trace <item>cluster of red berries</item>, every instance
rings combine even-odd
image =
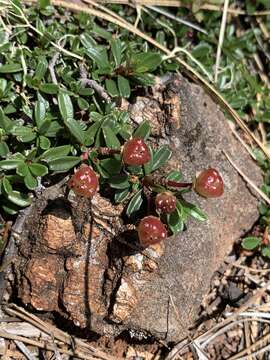
[[[76,194],[84,197],[91,198],[94,196],[98,188],[98,177],[94,171],[88,165],[82,165],[75,173],[68,182],[68,186],[73,189]],[[161,221],[159,217],[153,216],[146,216],[140,221],[137,229],[140,242],[144,247],[158,243],[167,238],[167,231],[166,227]],[[196,178],[193,184],[193,187],[196,192],[202,196],[208,198],[213,198],[221,196],[224,191],[224,184],[222,179],[217,170],[210,168],[209,169],[202,171]],[[143,165],[150,161],[151,155],[148,147],[142,138],[133,138],[124,144],[122,155],[123,163],[132,166],[138,166]],[[155,198],[155,206],[158,214],[170,214],[176,210],[177,199],[171,191],[165,191],[157,194]]]

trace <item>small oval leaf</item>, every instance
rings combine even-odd
[[[165,164],[170,158],[172,154],[171,150],[170,149],[167,145],[162,145],[164,146],[159,147],[157,151],[154,153],[153,158],[153,166],[152,171],[154,171],[156,170]]]
[[[151,127],[150,126],[149,121],[143,121],[136,130],[133,135],[133,137],[137,137],[141,138],[145,140],[149,137],[151,131]]]
[[[244,249],[249,250],[253,250],[258,247],[261,242],[261,239],[257,237],[249,236],[251,237],[247,237],[242,240],[241,245]]]
[[[58,96],[58,104],[61,115],[64,121],[72,118],[74,117],[74,113],[73,106],[70,96],[66,93],[62,92],[60,92]]]
[[[143,200],[142,193],[142,189],[141,189],[132,197],[127,207],[126,213],[129,217],[135,212],[139,210],[142,204]]]
[[[48,162],[50,170],[54,171],[63,172],[67,171],[74,167],[76,165],[81,161],[80,157],[72,156],[63,156],[63,157],[56,159],[53,160]]]

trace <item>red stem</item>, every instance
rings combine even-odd
[[[193,184],[191,183],[181,183],[170,180],[166,180],[166,185],[171,187],[178,188],[187,188],[192,187]]]

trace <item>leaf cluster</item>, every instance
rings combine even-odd
[[[45,1],[39,3],[39,7],[24,8],[20,1],[12,0],[5,10],[5,20],[9,27],[9,32],[3,23],[0,29],[0,47],[1,51],[0,72],[0,198],[3,210],[14,215],[20,207],[29,205],[32,196],[30,192],[39,188],[44,181],[49,185],[53,174],[70,170],[81,162],[81,155],[88,146],[119,148],[122,142],[131,136],[131,127],[126,112],[117,110],[116,103],[120,97],[129,98],[138,87],[154,84],[154,71],[160,66],[162,58],[159,53],[144,49],[135,40],[127,41],[127,34],[118,34],[118,29],[112,23],[107,30],[93,18],[85,14],[75,14],[67,18],[61,8],[58,12]],[[79,68],[83,64],[88,78],[92,80],[112,97],[113,101],[109,104],[105,103],[100,94],[83,82]],[[104,158],[97,166],[104,176],[108,176],[104,167],[109,162]],[[115,167],[118,160],[114,159],[109,161],[110,167]]]

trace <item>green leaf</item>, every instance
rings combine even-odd
[[[207,43],[203,41],[198,44],[198,45],[193,47],[192,52],[192,56],[193,56],[197,59],[203,59],[209,55],[207,54],[211,54],[212,50],[211,46]]]
[[[88,48],[92,48],[90,47],[96,46],[97,43],[93,37],[86,32],[80,35],[80,41],[83,46],[87,49]]]
[[[81,98],[78,98],[77,102],[80,109],[83,110],[87,110],[89,108],[89,104],[85,99],[80,97]]]
[[[101,124],[99,121],[97,121],[88,128],[85,132],[85,145],[88,146],[92,145],[94,143],[94,139],[99,128],[100,128]]]
[[[34,163],[32,164],[30,164],[29,167],[30,172],[36,177],[40,176],[44,176],[44,175],[48,174],[48,169],[45,165]]]
[[[46,109],[45,102],[40,100],[36,102],[34,112],[35,116],[35,120],[38,128],[40,128],[45,119],[46,113]]]
[[[116,190],[114,197],[114,199],[116,203],[120,203],[124,201],[128,198],[129,193],[129,189],[123,189],[119,190]]]
[[[7,83],[8,83],[6,79],[1,78],[0,81],[0,91],[2,94],[3,95],[7,87]]]
[[[134,175],[138,175],[139,176],[144,174],[143,171],[143,170],[142,166],[128,166],[127,168],[128,172]]]
[[[50,5],[50,0],[38,0],[38,5],[40,9],[44,9],[48,6]]]
[[[0,108],[0,128],[4,129],[7,133],[9,133],[13,126],[13,121],[10,120],[4,113],[1,107]]]
[[[151,157],[149,161],[145,164],[144,164],[143,168],[144,166],[144,172],[146,176],[150,174],[152,172],[153,166],[153,150],[151,145],[148,145],[148,147],[150,154]]]
[[[112,188],[117,189],[125,189],[129,187],[130,185],[129,180],[128,182],[128,177],[127,175],[123,175],[119,174],[111,177],[108,182]]]
[[[139,210],[142,204],[143,200],[142,193],[142,189],[141,189],[132,197],[127,207],[126,212],[127,216],[129,217],[134,213]]]
[[[109,176],[117,174],[120,172],[122,165],[121,159],[112,158],[108,158],[99,161],[100,166],[107,172]]]
[[[140,125],[136,130],[133,135],[133,137],[136,137],[141,138],[145,140],[147,140],[149,136],[151,131],[151,127],[150,126],[149,121],[143,121]]]
[[[48,163],[50,170],[59,172],[63,172],[67,171],[71,169],[75,166],[81,161],[80,157],[72,156],[63,156],[63,157],[49,161],[48,162]]]
[[[9,152],[9,148],[6,142],[5,141],[1,141],[3,142],[0,142],[0,157],[6,157]]]
[[[160,54],[152,52],[149,52],[145,53],[135,54],[132,58],[132,64],[134,72],[138,73],[142,73],[146,72],[153,71],[161,64],[162,60],[162,58]]]
[[[120,143],[118,139],[114,133],[112,129],[106,126],[105,125],[102,129],[105,142],[107,147],[114,149],[120,149],[121,144]]]
[[[178,234],[179,232],[183,231],[184,227],[184,223],[178,211],[176,210],[172,213],[167,215],[167,223],[170,229],[174,235]]]
[[[62,145],[64,146],[55,147],[48,150],[43,153],[40,157],[40,159],[41,159],[48,162],[67,156],[70,152],[71,150],[71,146],[69,145]]]
[[[0,161],[0,168],[4,170],[9,170],[16,169],[22,162],[22,160],[16,159],[12,159],[8,160],[4,160]]]
[[[270,258],[270,248],[266,246],[264,246],[261,248],[261,252],[262,256]]]
[[[45,57],[39,57],[38,63],[36,69],[34,76],[34,78],[40,81],[44,76],[46,73],[48,67],[48,63]]]
[[[118,87],[120,95],[120,96],[125,98],[129,98],[131,91],[130,87],[129,82],[127,79],[120,75],[118,75],[117,80]]]
[[[38,185],[37,179],[28,171],[27,175],[24,178],[24,182],[27,188],[31,190],[34,190]]]
[[[108,57],[106,49],[99,47],[87,47],[89,48],[85,48],[85,53],[97,64],[99,68],[105,68],[109,67]]]
[[[0,73],[13,73],[18,72],[22,70],[22,65],[18,63],[13,63],[11,64],[7,64],[0,66]]]
[[[2,205],[3,210],[8,214],[11,215],[13,215],[17,214],[17,213],[20,209],[16,205],[11,203],[12,202],[6,201],[5,200],[5,205]]]
[[[155,85],[155,76],[152,74],[148,73],[140,74],[136,73],[135,75],[132,75],[132,80],[136,83],[137,83],[146,87],[146,86],[150,86]]]
[[[21,162],[18,166],[16,170],[16,174],[20,175],[20,176],[24,177],[28,174],[29,170],[27,164],[25,162]]]
[[[251,236],[249,237],[247,237],[242,240],[241,245],[244,249],[249,250],[253,250],[259,246],[261,242],[261,239],[257,237]]]
[[[117,39],[113,38],[110,43],[113,56],[114,57],[114,61],[117,68],[120,64],[121,66],[121,56],[122,48],[120,39]]]
[[[50,140],[46,137],[41,135],[39,138],[39,145],[41,149],[45,150],[49,149],[51,144]]]
[[[112,35],[111,33],[107,31],[103,28],[99,26],[94,23],[93,27],[91,31],[101,37],[107,40],[111,40],[112,39]]]
[[[16,136],[19,141],[24,142],[30,142],[36,138],[36,132],[34,132],[33,128],[26,126],[14,126],[11,131],[12,135]]]
[[[58,104],[61,115],[63,119],[64,120],[73,119],[74,115],[73,105],[70,97],[67,93],[61,92],[60,92],[58,96]]]
[[[75,120],[71,118],[68,118],[64,120],[65,125],[67,126],[70,132],[78,141],[81,145],[84,145],[85,141],[85,133],[82,129],[78,121]]]
[[[182,177],[182,173],[181,172],[176,170],[173,170],[167,175],[166,180],[176,181],[177,182],[181,181]]]
[[[59,132],[62,128],[62,126],[56,121],[52,121],[50,124],[50,125],[45,134],[42,134],[48,137],[56,137]],[[43,125],[41,128],[43,129]],[[45,120],[44,124],[46,122]],[[40,130],[41,132],[41,129]]]
[[[13,192],[9,193],[7,197],[9,201],[10,201],[16,205],[20,206],[21,207],[25,207],[30,205],[31,203],[31,198],[28,197],[28,196],[17,191],[11,191]]]
[[[12,186],[8,179],[5,176],[2,180],[2,186],[4,190],[5,193],[8,194],[12,192],[13,191]]]
[[[207,215],[202,211],[195,205],[183,200],[180,201],[180,202],[183,207],[185,212],[189,215],[196,219],[196,220],[203,221],[207,220]]]
[[[170,149],[167,145],[162,145],[164,146],[159,147],[157,151],[155,153],[154,151],[153,160],[153,166],[152,171],[154,171],[156,170],[165,164],[170,158],[172,154],[171,150]]]
[[[59,90],[59,86],[57,84],[51,83],[47,83],[40,85],[39,89],[41,90],[39,91],[45,92],[43,93],[54,95],[52,94],[57,94]]]
[[[110,79],[106,79],[105,81],[106,89],[109,94],[111,97],[115,97],[119,96],[119,92],[118,91],[117,86],[114,80]]]

